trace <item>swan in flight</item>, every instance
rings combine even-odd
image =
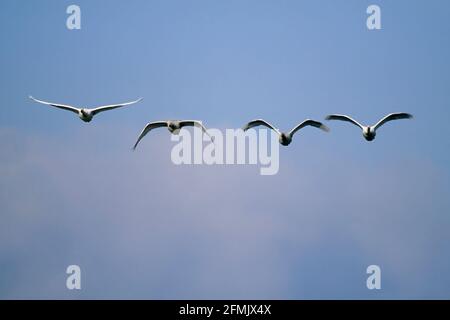
[[[377,124],[370,126],[364,126],[359,123],[350,117],[345,115],[340,115],[336,114],[327,116],[325,120],[339,120],[349,122],[361,128],[364,137],[367,141],[371,141],[375,139],[377,129],[387,122],[394,120],[405,119],[410,119],[414,117],[408,113],[392,113],[382,118]]]
[[[47,105],[66,110],[76,113],[84,122],[89,122],[92,120],[93,116],[101,112],[118,108],[134,104],[142,100],[142,97],[137,100],[129,102],[118,104],[101,106],[99,107],[90,109],[86,108],[77,108],[72,106],[48,102],[36,99],[30,95],[29,98],[36,102]]]
[[[299,124],[290,131],[291,132],[285,133],[280,131],[276,128],[264,120],[260,119],[255,120],[251,121],[243,127],[244,132],[245,131],[253,127],[260,126],[264,126],[275,131],[279,136],[279,143],[284,146],[288,146],[291,142],[294,134],[299,130],[307,126],[312,126],[323,130],[324,131],[328,132],[329,128],[324,125],[320,122],[308,119]]]
[[[165,121],[157,121],[148,123],[144,128],[140,134],[133,148],[134,151],[141,140],[147,133],[153,129],[162,127],[166,127],[170,133],[174,134],[178,134],[181,128],[188,126],[196,126],[201,128],[203,132],[207,134],[210,138],[212,142],[213,141],[212,137],[208,134],[207,130],[203,125],[201,121],[195,120],[169,120]]]

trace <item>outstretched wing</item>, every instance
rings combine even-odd
[[[391,113],[382,119],[376,124],[374,126],[374,130],[376,130],[384,124],[389,121],[403,119],[409,119],[414,117],[411,114],[407,113]]]
[[[167,121],[154,121],[156,122],[151,122],[146,125],[140,134],[133,148],[134,151],[141,140],[150,130],[161,127],[167,127]]]
[[[203,132],[207,134],[210,138],[212,140],[213,140],[212,138],[207,131],[206,127],[203,125],[201,121],[195,120],[183,120],[179,122],[180,126],[180,128],[182,128],[186,126],[197,126],[201,128]]]
[[[244,131],[246,131],[251,128],[258,126],[264,126],[275,131],[276,133],[280,135],[281,133],[279,130],[269,123],[262,119],[255,119],[257,120],[253,120],[246,124],[243,128]]]
[[[78,114],[80,109],[67,105],[53,103],[40,100],[33,98],[35,97],[29,96],[29,98],[36,102],[47,105],[62,109],[66,110],[71,111]]]
[[[142,100],[142,98],[140,98],[134,101],[118,104],[101,106],[93,109],[91,109],[92,114],[94,115],[104,111],[110,110],[126,106],[134,104]]]
[[[333,114],[334,115],[329,115],[324,119],[329,120],[339,120],[349,122],[363,129],[363,126],[355,120],[350,117],[345,115]]]
[[[299,130],[307,126],[312,126],[323,130],[324,131],[328,132],[329,130],[329,128],[320,122],[309,119],[305,120],[303,122],[299,124],[290,131],[289,134],[291,137]]]

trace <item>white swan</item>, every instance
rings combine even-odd
[[[269,123],[262,119],[255,119],[257,120],[250,121],[247,125],[243,127],[244,132],[245,131],[253,127],[262,125],[275,131],[279,136],[279,143],[284,146],[288,146],[291,142],[294,134],[299,130],[307,126],[312,126],[323,130],[327,132],[329,131],[329,128],[324,125],[320,122],[308,119],[299,124],[290,131],[291,132],[285,133],[280,131]]]
[[[118,104],[101,106],[99,107],[90,109],[86,108],[77,108],[72,106],[60,104],[52,103],[36,99],[31,96],[28,97],[36,102],[43,104],[70,111],[75,113],[85,122],[89,122],[92,120],[93,116],[101,112],[134,104],[142,100],[142,98],[134,101]]]
[[[389,121],[403,119],[410,119],[414,117],[408,113],[392,113],[382,118],[377,124],[370,126],[364,126],[359,123],[355,120],[348,116],[336,114],[327,116],[325,120],[339,120],[349,122],[354,124],[362,129],[363,136],[367,141],[371,141],[375,139],[376,134],[376,130],[384,124]]]
[[[156,128],[165,127],[173,134],[178,134],[180,129],[187,126],[197,126],[201,128],[203,132],[207,134],[210,138],[212,142],[213,141],[212,137],[208,134],[207,130],[203,125],[201,121],[195,120],[168,120],[164,121],[157,121],[148,123],[144,128],[140,134],[133,148],[134,151],[143,137],[151,130]]]

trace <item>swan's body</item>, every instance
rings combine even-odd
[[[174,134],[178,134],[181,128],[188,126],[197,126],[201,128],[204,133],[205,133],[212,139],[207,132],[207,129],[203,125],[201,121],[195,120],[169,120],[165,121],[157,121],[148,123],[141,132],[133,148],[135,149],[141,140],[147,133],[153,129],[162,127],[166,127],[170,133]]]
[[[328,127],[327,127],[320,122],[308,119],[299,124],[290,131],[291,132],[286,133],[282,132],[269,123],[262,119],[257,119],[249,122],[243,129],[245,131],[253,127],[260,126],[264,126],[275,131],[279,137],[279,143],[284,146],[288,146],[292,142],[293,136],[297,131],[307,126],[312,126],[323,130],[324,131],[329,131]]]
[[[336,115],[330,115],[326,117],[326,120],[339,120],[349,122],[357,126],[362,129],[362,133],[364,138],[368,141],[373,141],[375,138],[377,129],[381,127],[384,124],[389,121],[403,119],[409,119],[414,117],[408,113],[391,113],[383,118],[374,125],[370,126],[365,126],[348,116],[335,114]]]
[[[80,109],[78,113],[80,119],[84,121],[85,122],[90,122],[92,120],[93,116],[92,112],[89,109],[87,110],[83,108],[84,109]]]
[[[369,126],[365,126],[362,128],[363,132],[363,136],[367,141],[371,141],[375,139],[376,133],[375,129],[373,127]]]
[[[48,102],[36,99],[31,96],[29,98],[36,102],[69,111],[73,112],[78,114],[79,118],[85,122],[89,122],[93,119],[94,115],[104,111],[110,110],[134,104],[142,100],[142,98],[134,101],[118,104],[101,106],[99,107],[90,109],[86,108],[77,108],[72,106]]]

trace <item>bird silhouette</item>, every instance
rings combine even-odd
[[[339,120],[349,122],[361,128],[363,136],[367,141],[371,141],[375,139],[376,135],[376,131],[385,123],[393,120],[406,119],[410,119],[414,117],[408,113],[391,113],[383,118],[378,122],[374,125],[370,126],[366,126],[362,125],[355,120],[350,117],[346,115],[341,115],[337,114],[329,115],[324,119],[329,120]]]
[[[100,106],[95,108],[78,108],[68,105],[53,103],[40,100],[36,99],[30,95],[29,98],[36,102],[69,111],[73,112],[78,114],[79,118],[85,122],[90,122],[96,114],[101,112],[118,108],[134,104],[142,100],[142,98],[134,101],[118,104]]]
[[[180,129],[187,126],[197,126],[201,128],[203,132],[207,134],[210,138],[212,142],[213,141],[212,137],[208,134],[207,130],[203,125],[201,121],[195,120],[168,120],[164,121],[156,121],[148,123],[141,132],[133,148],[134,151],[143,137],[150,131],[156,128],[165,127],[169,130],[170,133],[174,134],[178,134]]]
[[[282,132],[269,123],[262,119],[257,119],[252,121],[251,121],[243,127],[243,130],[246,131],[251,128],[258,126],[264,126],[275,131],[279,136],[279,143],[284,146],[288,146],[291,142],[295,133],[299,130],[307,126],[312,126],[323,130],[324,131],[328,132],[329,128],[324,125],[320,122],[309,119],[305,120],[299,124],[287,133]]]

